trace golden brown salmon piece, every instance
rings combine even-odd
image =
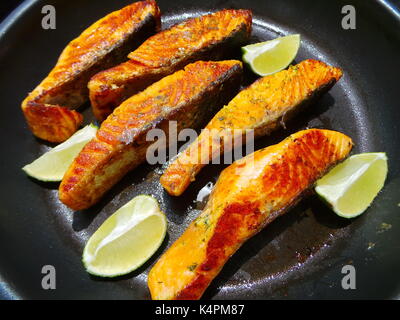
[[[352,139],[341,133],[327,130],[311,129],[295,133],[280,143],[260,150],[235,162],[222,172],[212,192],[205,208],[198,218],[193,221],[177,241],[167,250],[150,271],[148,279],[148,285],[153,299],[199,299],[210,283],[217,275],[230,257],[239,249],[242,244],[279,216],[286,212],[299,201],[307,190],[334,165],[345,158],[352,149]]]
[[[172,162],[161,177],[160,182],[170,195],[178,196],[182,194],[202,168],[214,158],[218,156],[223,152],[232,151],[224,149],[229,149],[229,141],[233,140],[232,147],[237,142],[246,139],[237,139],[238,135],[243,135],[246,130],[254,130],[254,136],[258,137],[268,134],[292,116],[311,100],[310,98],[319,96],[331,88],[342,75],[342,71],[338,68],[332,67],[315,60],[307,60],[278,73],[259,79],[246,89],[242,91],[226,106],[218,112],[195,141]]]
[[[102,124],[95,137],[85,146],[69,168],[60,185],[59,194],[61,201],[72,209],[78,210],[88,208],[99,200],[103,194],[122,178],[128,172],[146,160],[146,150],[152,142],[146,140],[146,133],[153,128],[160,128],[167,133],[169,121],[176,121],[178,130],[185,128],[197,127],[210,118],[216,108],[221,106],[231,98],[239,88],[242,70],[242,62],[234,60],[218,62],[204,62],[200,61],[189,65],[184,69],[164,78],[149,87],[145,90],[122,103]]]
[[[187,20],[151,37],[128,56],[131,60],[108,70],[101,72],[93,77],[89,83],[90,97],[94,115],[100,120],[104,120],[121,102],[167,75],[179,70],[189,63],[199,60],[221,60],[234,50],[247,42],[251,32],[252,16],[249,10],[223,10],[218,12]]]
[[[81,114],[71,109],[77,108],[88,100],[88,92],[87,85],[90,78],[101,70],[111,67],[126,60],[126,56],[133,48],[138,46],[147,37],[159,30],[160,24],[160,14],[159,9],[155,1],[140,1],[132,4],[112,13],[101,19],[89,27],[78,37],[69,43],[60,56],[56,65],[49,74],[28,96],[22,103],[22,109],[31,130],[39,138],[53,142],[62,142],[71,136],[81,124],[83,118]]]

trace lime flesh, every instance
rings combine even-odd
[[[272,40],[249,45],[242,48],[243,54],[243,61],[249,64],[250,68],[257,74],[261,76],[269,75],[280,71],[286,68],[294,59],[298,51],[300,44],[300,35],[296,34],[278,38]]]
[[[383,186],[388,172],[387,157],[385,153],[362,153],[351,157],[335,167],[326,175],[317,181],[315,190],[322,198],[330,204],[335,213],[342,217],[351,218],[355,217],[361,214],[368,208]]]
[[[91,124],[79,130],[67,140],[47,152],[31,163],[23,167],[22,169],[25,173],[34,178],[41,181],[53,181],[51,182],[61,181],[68,168],[75,158],[86,144],[89,141],[95,136],[98,128]]]
[[[119,209],[104,222],[88,241],[83,252],[83,262],[88,272],[95,275],[105,277],[113,277],[123,275],[131,272],[138,268],[150,258],[162,243],[166,235],[167,223],[165,215],[159,208],[157,200],[150,196],[144,195],[139,195]]]

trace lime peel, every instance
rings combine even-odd
[[[120,208],[106,220],[90,238],[85,247],[82,260],[87,271],[91,274],[103,277],[114,277],[123,275],[132,272],[142,265],[155,253],[162,243],[165,237],[167,228],[167,221],[165,215],[160,209],[157,200],[151,196],[145,195],[139,195]]]
[[[243,57],[243,61],[246,62],[255,73],[261,76],[269,75],[280,71],[286,68],[294,59],[298,51],[300,44],[300,34],[288,35],[290,36],[281,37],[271,40],[249,45],[242,47]]]
[[[22,169],[27,175],[41,181],[52,182],[56,182],[61,181],[66,171],[75,158],[86,144],[89,141],[96,135],[98,127],[92,124],[90,124],[79,130],[67,140],[53,148],[29,164],[24,166]]]
[[[383,186],[386,178],[388,169],[387,162],[387,157],[385,153],[362,153],[350,157],[346,160],[332,169],[329,173],[317,181],[315,189],[318,195],[322,197],[332,208],[335,213],[342,217],[348,218],[352,218],[361,214],[368,208]]]

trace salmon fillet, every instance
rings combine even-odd
[[[94,115],[102,122],[121,102],[167,75],[179,70],[189,63],[199,60],[220,60],[232,54],[232,50],[246,43],[250,37],[252,18],[251,12],[247,10],[223,10],[218,12],[187,20],[151,37],[128,56],[131,60],[108,70],[103,71],[93,77],[89,83],[90,97]]]
[[[214,158],[224,152],[231,151],[233,147],[245,140],[243,136],[246,130],[254,130],[254,137],[266,135],[281,125],[283,121],[289,119],[313,98],[317,97],[331,88],[342,75],[342,71],[338,68],[332,67],[315,60],[306,60],[298,64],[275,74],[261,78],[239,94],[216,114],[197,139],[172,162],[161,177],[160,182],[169,194],[175,196],[181,195],[195,178],[202,168]],[[230,147],[227,142],[233,141]]]
[[[177,241],[164,253],[151,270],[148,277],[148,285],[153,299],[199,299],[212,280],[216,277],[226,262],[240,247],[245,241],[253,236],[276,218],[286,212],[300,200],[307,189],[311,188],[316,181],[334,165],[345,158],[352,149],[352,140],[342,133],[326,130],[311,129],[295,133],[280,143],[260,150],[235,162],[222,172],[212,192],[205,208],[198,218],[193,221]]]
[[[80,106],[88,100],[88,93],[87,84],[92,76],[102,70],[113,66],[126,60],[127,54],[149,36],[160,29],[160,14],[159,9],[155,1],[140,1],[132,4],[110,14],[94,23],[79,36],[68,44],[61,54],[55,66],[48,75],[28,96],[22,103],[22,109],[28,124],[34,135],[42,139],[52,142],[62,142],[71,136],[82,123],[83,117],[79,112],[72,110]]]
[[[146,160],[146,150],[152,142],[146,140],[146,133],[153,128],[159,128],[168,134],[168,127],[169,121],[177,121],[177,129],[197,127],[207,121],[216,109],[231,99],[240,86],[242,65],[240,61],[231,60],[219,62],[205,62],[201,61],[188,65],[184,69],[162,79],[138,94],[133,96],[121,104],[102,124],[95,138],[89,142],[75,159],[64,176],[59,189],[59,196],[62,202],[74,210],[81,210],[89,207],[98,201],[102,196],[106,192],[128,172],[138,165]]]

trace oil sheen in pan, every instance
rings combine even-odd
[[[335,216],[314,195],[301,202],[298,206],[282,217],[278,219],[249,241],[233,256],[206,292],[203,298],[233,298],[239,295],[248,298],[267,297],[286,297],[300,285],[299,281],[330,267],[343,263],[348,258],[340,255],[346,244],[346,240],[360,222],[351,224]],[[145,299],[149,298],[146,282],[149,269],[162,252],[178,237],[199,212],[200,207],[195,202],[198,193],[207,183],[216,181],[224,165],[210,165],[205,168],[183,196],[177,198],[169,197],[158,182],[163,167],[144,164],[129,174],[98,204],[89,210],[74,213],[59,202],[56,186],[49,186],[43,190],[43,200],[48,206],[47,215],[65,244],[80,256],[87,240],[108,216],[136,195],[144,193],[154,195],[158,200],[169,221],[168,234],[163,244],[156,254],[143,266],[133,273],[115,280],[118,284],[129,289],[134,288],[137,296]],[[357,145],[353,152],[362,152],[370,149],[374,141],[366,138],[373,136],[369,131],[368,120],[362,109],[364,104],[359,91],[352,81],[354,76],[348,72],[346,66],[335,60],[334,52],[329,52],[327,43],[315,42],[302,33],[301,47],[295,62],[308,58],[319,59],[329,64],[342,67],[345,76],[330,91],[295,119],[286,124],[287,129],[281,129],[271,136],[256,141],[256,149],[278,142],[290,134],[306,127],[314,127],[338,130],[351,136]],[[275,22],[254,16],[252,42],[264,41],[280,36],[299,32]],[[163,28],[185,19],[205,12],[185,12],[185,15],[163,15]],[[247,68],[245,72],[244,85],[250,84],[256,78]],[[93,120],[89,109],[84,112],[86,122]]]

